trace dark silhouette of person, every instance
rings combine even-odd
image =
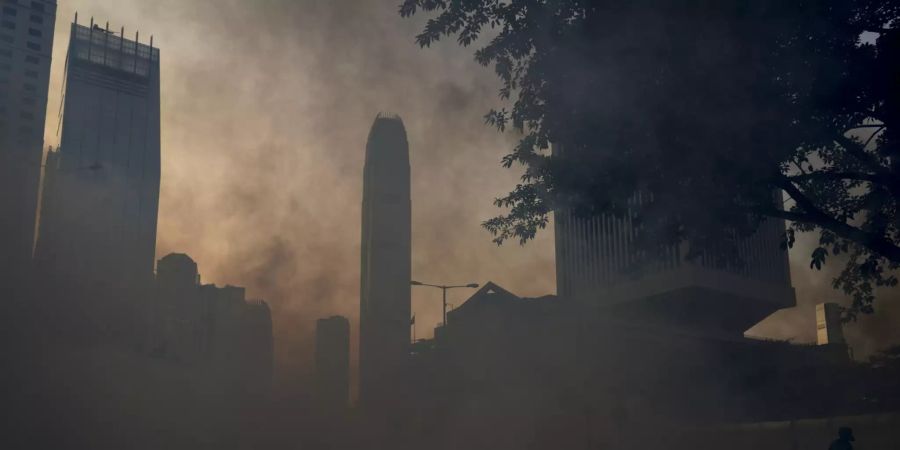
[[[841,427],[838,431],[838,439],[834,440],[830,445],[829,450],[853,450],[853,446],[851,442],[855,441],[852,429],[848,427]]]

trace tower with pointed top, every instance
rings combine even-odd
[[[399,117],[379,114],[371,127],[366,148],[362,213],[359,371],[360,369],[360,401],[365,406],[380,406],[395,402],[398,398],[402,377],[409,353],[410,325],[411,222],[410,171],[408,142],[403,122]]]

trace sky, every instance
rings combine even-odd
[[[185,252],[197,261],[204,282],[247,286],[248,297],[265,299],[272,306],[276,349],[276,374],[282,383],[296,383],[309,377],[315,319],[337,314],[349,317],[354,329],[358,317],[360,216],[365,141],[371,122],[380,111],[399,114],[405,122],[410,145],[413,217],[413,278],[423,282],[455,284],[495,282],[522,297],[555,293],[552,227],[524,247],[511,243],[498,248],[479,223],[501,212],[491,202],[516,184],[520,171],[503,169],[499,161],[516,140],[484,125],[483,115],[497,103],[498,82],[492,70],[474,63],[471,49],[460,48],[452,40],[421,50],[413,41],[425,18],[401,19],[394,0],[59,0],[46,134],[46,145],[58,145],[57,124],[69,24],[78,10],[80,22],[94,21],[115,31],[124,26],[128,37],[139,31],[143,43],[152,35],[161,55],[162,123],[162,173],[157,258],[172,252]],[[791,259],[799,307],[781,312],[749,333],[804,342],[815,337],[814,303],[838,299],[825,272],[812,274],[802,253],[810,250],[803,241]],[[878,318],[870,318],[848,330],[852,344],[869,353],[889,336],[900,338],[886,317],[900,316],[894,307]],[[430,337],[441,316],[440,291],[415,287],[411,293],[418,337]],[[450,304],[459,305],[469,293],[451,292]]]

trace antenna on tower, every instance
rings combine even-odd
[[[78,22],[78,13],[77,11],[75,13],[74,22],[77,26]]]

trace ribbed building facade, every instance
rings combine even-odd
[[[739,240],[737,247],[740,263],[724,264],[716,257],[705,255],[689,260],[685,258],[689,244],[673,246],[650,263],[638,260],[641,251],[636,244],[635,226],[629,218],[604,215],[590,217],[580,216],[566,210],[559,210],[554,213],[558,294],[588,307],[619,311],[636,319],[647,318],[656,321],[670,321],[684,327],[733,334],[741,333],[775,311],[795,305],[795,294],[791,285],[788,255],[781,247],[785,226],[782,220],[765,220],[753,236]],[[637,194],[631,201],[636,205],[642,200]]]
[[[370,131],[366,148],[362,213],[360,302],[360,400],[365,406],[374,407],[388,405],[396,401],[409,355],[410,334],[411,214],[409,149],[404,125],[399,117],[379,114]]]
[[[123,30],[114,32],[93,24],[85,26],[74,23],[71,28],[65,79],[61,147],[47,156],[43,199],[36,258],[41,270],[49,276],[60,277],[87,286],[106,286],[111,283],[132,286],[152,281],[155,250],[160,178],[160,103],[159,50],[153,47],[151,37],[149,45],[125,38]]]
[[[56,1],[6,0],[0,3],[0,279],[14,278],[31,262],[41,170],[43,144],[56,10]]]

